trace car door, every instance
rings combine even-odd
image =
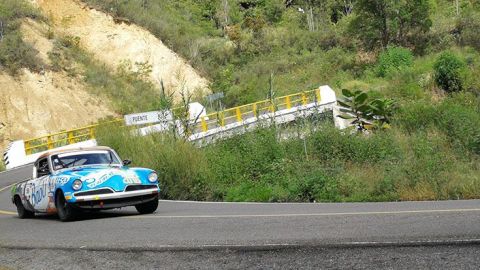
[[[32,209],[39,212],[46,212],[49,202],[53,196],[51,193],[54,188],[50,179],[51,176],[50,165],[47,157],[39,160],[34,164],[34,168],[33,179],[27,182],[25,188],[25,198]]]

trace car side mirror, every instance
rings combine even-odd
[[[123,160],[123,165],[126,166],[130,165],[132,162],[133,161],[126,159],[128,160]]]

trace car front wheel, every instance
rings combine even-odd
[[[26,209],[25,208],[20,198],[21,197],[16,196],[14,200],[17,209],[18,217],[21,219],[32,218],[34,217],[35,213]]]
[[[138,205],[135,205],[135,207],[140,214],[149,214],[155,212],[158,207],[159,202],[158,201],[158,197],[155,197],[155,199]]]
[[[55,204],[59,218],[62,221],[70,221],[74,219],[77,213],[76,209],[67,202],[62,191],[59,191],[56,193]]]

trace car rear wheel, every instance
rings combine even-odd
[[[14,200],[17,209],[18,217],[21,219],[32,218],[34,217],[35,213],[26,209],[25,208],[20,198],[21,197],[16,196]]]
[[[77,213],[76,209],[67,202],[62,191],[59,191],[56,193],[55,204],[59,218],[62,221],[70,221],[74,219],[76,217]]]
[[[156,198],[152,200],[138,205],[135,205],[135,207],[140,214],[149,214],[155,212],[158,207],[159,202],[158,201],[158,197],[154,197]]]

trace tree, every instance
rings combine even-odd
[[[424,49],[427,42],[426,35],[431,27],[432,23],[429,17],[430,7],[428,0],[405,1],[397,0],[358,0],[355,4],[355,9],[356,17],[352,22],[350,26],[351,31],[361,40],[368,49],[373,49],[379,47],[385,48],[390,44],[394,44],[415,49],[420,51]]]

